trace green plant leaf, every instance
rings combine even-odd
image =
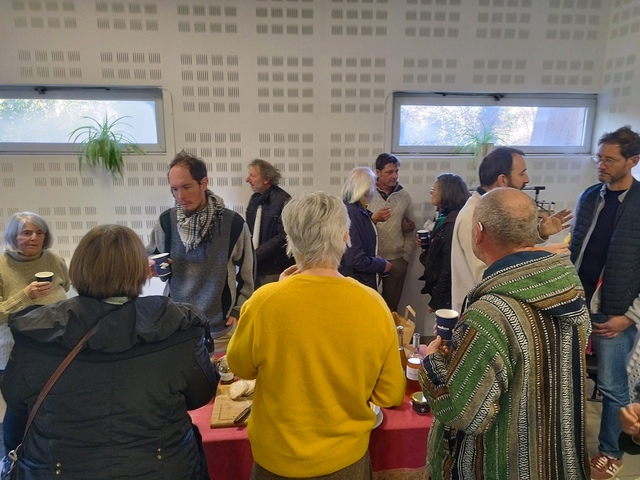
[[[69,140],[76,147],[80,170],[83,163],[95,168],[102,168],[116,176],[123,177],[124,163],[123,153],[144,155],[145,153],[136,143],[134,138],[126,133],[117,129],[129,125],[122,120],[130,117],[124,116],[110,119],[106,113],[102,122],[93,118],[84,116],[82,118],[87,120],[88,124],[74,129],[69,135]]]

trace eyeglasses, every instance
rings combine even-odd
[[[591,157],[591,159],[596,165],[600,163],[604,163],[606,165],[612,165],[620,161],[620,159],[616,159],[611,157],[600,157],[599,155],[595,155]],[[626,159],[622,159],[623,161]]]

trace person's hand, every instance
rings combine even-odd
[[[148,278],[154,277],[158,277],[157,270],[156,272],[155,265],[155,260],[151,259],[148,260],[149,264],[149,276]],[[173,259],[169,258],[165,260],[171,264]]]
[[[371,218],[375,223],[388,221],[387,220],[390,218],[391,214],[391,208],[387,206],[386,206],[373,213],[371,217]]]
[[[569,253],[569,245],[565,243],[552,243],[537,248],[548,252],[552,254],[564,254]]]
[[[300,273],[300,270],[299,270],[297,265],[294,264],[286,269],[281,273],[279,277],[279,281],[280,281],[290,276]]]
[[[433,308],[429,307],[428,308],[428,313],[434,313],[435,311]]]
[[[621,428],[626,433],[637,438],[640,438],[640,403],[634,402],[620,409],[619,416]]]
[[[237,322],[237,321],[236,317],[230,316],[230,318],[229,316],[225,325],[228,326],[230,326]]]
[[[635,323],[633,321],[624,315],[609,315],[607,321],[603,323],[596,323],[592,322],[592,333],[605,338],[614,338],[627,328]]]
[[[389,261],[385,260],[385,266],[384,273],[386,273],[390,271],[392,267],[392,265]]]
[[[156,271],[155,268],[155,260],[150,259],[148,260],[149,266],[149,278],[158,276]]]
[[[402,229],[403,233],[407,233],[411,232],[415,230],[415,224],[412,220],[405,217],[404,217],[402,221]]]
[[[561,231],[570,226],[570,222],[573,218],[572,211],[567,209],[563,209],[550,216],[542,212],[542,219],[539,224],[539,233],[542,238],[546,238]]]
[[[44,297],[50,294],[53,286],[53,282],[39,282],[35,281],[26,286],[24,290],[31,300],[36,300]]]
[[[437,336],[427,347],[425,351],[425,356],[427,356],[438,352],[445,356],[448,356],[450,352],[450,348],[448,344],[445,344],[440,336]]]

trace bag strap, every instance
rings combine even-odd
[[[93,328],[90,329],[71,351],[52,375],[43,388],[38,397],[29,415],[26,425],[22,440],[23,442],[34,419],[46,396],[66,368],[77,355],[87,341],[95,332],[98,325],[97,323]]]

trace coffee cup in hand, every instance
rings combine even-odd
[[[163,253],[155,255],[148,257],[155,262],[153,266],[157,275],[161,277],[171,274],[171,264],[169,261],[169,253]]]
[[[54,272],[44,271],[42,272],[37,272],[35,275],[35,280],[38,282],[53,282]]]
[[[422,249],[426,249],[428,247],[429,241],[429,231],[427,230],[419,230],[415,233],[417,233]]]
[[[439,309],[435,311],[436,321],[437,333],[445,343],[451,341],[452,334],[458,319],[459,315],[457,311],[450,309]]]

